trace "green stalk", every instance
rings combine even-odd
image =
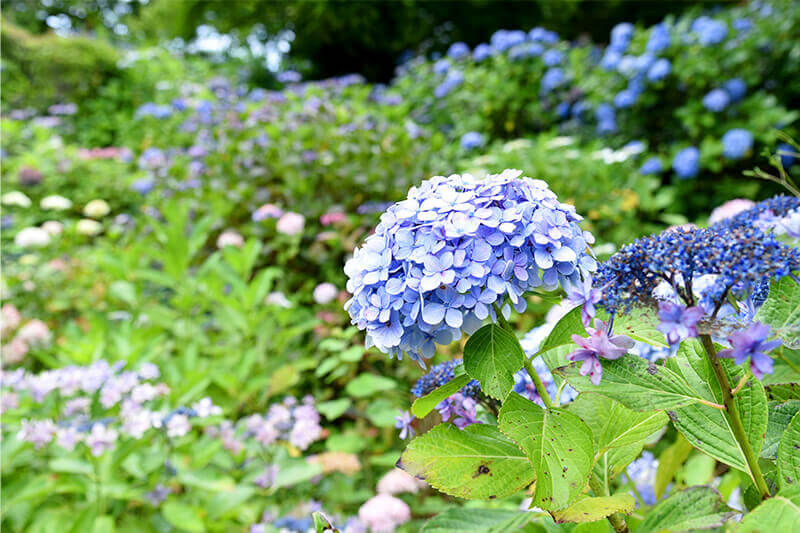
[[[607,517],[607,519],[616,533],[629,533],[629,529],[624,517],[621,513],[613,513]],[[595,494],[595,496],[609,496],[609,490],[607,484],[601,484],[594,476],[590,476],[590,487]]]
[[[555,407],[541,379],[532,364],[531,360],[525,355],[523,358],[523,364],[526,371],[531,378],[536,388],[538,394],[547,408]],[[508,322],[502,314],[499,308],[495,305],[495,309],[498,320],[502,328],[511,333],[523,352],[522,348],[513,330]]]
[[[745,457],[751,477],[764,500],[770,497],[770,492],[758,463],[758,459],[751,446],[734,399],[729,381],[716,351],[713,341],[708,334],[700,335],[700,339],[704,347],[721,389],[723,397],[723,402],[726,408],[727,416],[736,439]]]

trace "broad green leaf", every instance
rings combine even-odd
[[[317,410],[325,416],[330,421],[334,420],[341,416],[351,405],[351,400],[347,398],[341,398],[339,399],[323,402],[316,404]]]
[[[714,471],[718,461],[712,457],[702,453],[695,453],[690,455],[683,468],[678,472],[677,479],[678,484],[682,486],[692,486],[709,484],[714,477]]]
[[[694,486],[676,493],[654,507],[648,512],[645,519],[637,529],[637,533],[655,533],[663,531],[673,533],[720,528],[734,513],[724,503],[720,494],[717,490],[707,486]]]
[[[774,460],[777,458],[778,446],[783,435],[790,423],[792,419],[800,410],[800,400],[790,400],[782,403],[770,402],[768,410],[769,413],[764,445],[761,452],[761,457]]]
[[[766,300],[756,314],[755,319],[770,326],[773,333],[784,341],[785,346],[792,348],[800,348],[800,285],[790,277],[786,276],[772,283],[770,287],[769,295]]]
[[[279,464],[278,472],[272,487],[276,489],[281,488],[294,486],[307,481],[323,473],[321,464],[315,463],[311,463],[301,459],[296,460],[292,460]]]
[[[480,382],[482,391],[490,396],[503,401],[514,386],[514,374],[522,368],[525,355],[517,340],[512,334],[495,324],[488,324],[480,329],[469,338],[464,347],[464,367],[468,375]]]
[[[777,456],[777,466],[779,477],[780,487],[786,488],[792,485],[800,485],[800,414],[795,414],[780,441]]]
[[[206,531],[200,509],[186,504],[175,501],[168,501],[161,507],[161,511],[164,517],[169,524],[181,531],[198,532]]]
[[[396,417],[399,410],[398,407],[389,400],[385,398],[379,398],[369,403],[365,410],[365,414],[373,426],[380,427],[390,427],[394,426]]]
[[[794,484],[790,488],[782,490],[775,496],[766,500],[744,516],[743,520],[735,531],[739,533],[792,532],[800,530],[800,485]]]
[[[395,381],[389,378],[366,373],[362,373],[348,383],[344,390],[351,397],[361,398],[396,388],[397,384]]]
[[[576,307],[564,315],[556,324],[552,330],[539,347],[538,354],[543,354],[557,347],[574,344],[571,337],[574,333],[581,336],[586,336],[586,330],[582,322],[580,307]]]
[[[450,509],[428,520],[421,529],[421,533],[458,533],[462,532],[481,533],[502,533],[518,530],[536,517],[535,513],[496,509],[479,509],[460,508],[456,509]]]
[[[581,494],[586,486],[593,463],[593,442],[591,429],[577,416],[561,408],[545,409],[513,392],[503,404],[498,419],[498,426],[503,433],[512,439],[525,451],[533,466],[537,476],[533,505],[548,510],[566,508]]]
[[[426,481],[436,489],[447,494],[468,499],[494,499],[514,494],[534,481],[535,473],[525,454],[494,426],[486,424],[473,424],[461,430],[450,424],[440,424],[410,442],[397,465],[410,474]]]
[[[610,496],[593,497],[585,496],[565,509],[550,512],[557,523],[572,522],[593,522],[607,517],[615,513],[629,514],[635,509],[635,500],[629,493],[618,493]]]
[[[579,371],[581,364],[575,363],[556,369],[554,373],[562,376],[575,388],[580,392],[596,393],[616,400],[630,409],[638,411],[650,411],[672,409],[694,403],[698,400],[698,394],[682,379],[668,368],[656,365],[640,357],[632,355],[626,355],[617,360],[603,361],[603,375],[600,385],[594,385],[588,376],[582,376]]]
[[[788,400],[800,400],[800,383],[776,383],[774,384],[766,385],[765,388],[768,401],[773,402],[784,402]]]
[[[456,376],[447,383],[414,401],[411,408],[412,414],[419,418],[424,418],[428,414],[441,402],[457,392],[473,379],[464,373]]]
[[[237,507],[252,498],[256,491],[254,487],[238,486],[231,491],[217,492],[205,505],[209,517],[213,519],[218,519],[234,511]]]
[[[693,448],[691,444],[679,433],[676,439],[659,457],[659,461],[654,486],[654,490],[656,498],[660,499],[668,485],[687,459]]]
[[[702,404],[696,404],[676,409],[668,413],[675,426],[693,446],[720,461],[745,472],[749,472],[744,454],[736,439],[728,418],[724,411]],[[719,404],[723,402],[721,390],[702,346],[697,340],[683,342],[676,356],[668,359],[670,367],[682,376],[705,400]],[[757,379],[752,379],[737,393],[735,400],[745,431],[755,454],[760,454],[767,425],[767,402],[763,387]],[[722,361],[730,382],[737,383],[742,374],[742,369],[728,361]]]
[[[581,395],[567,407],[569,411],[579,416],[591,429],[597,445],[596,456],[600,456],[611,448],[620,447],[638,443],[642,445],[648,437],[665,426],[669,420],[666,414],[662,411],[638,412],[627,408],[617,401],[598,395]]]
[[[663,347],[668,347],[664,334],[657,330],[659,322],[657,315],[653,312],[646,309],[634,308],[628,312],[619,314],[615,316],[613,324],[613,333],[618,334],[625,335],[637,341],[643,342],[652,346]]]

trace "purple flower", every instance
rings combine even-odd
[[[704,311],[700,306],[695,306],[687,308],[679,304],[663,301],[659,303],[659,311],[658,315],[661,322],[657,328],[660,332],[664,333],[670,345],[678,344],[684,339],[697,337],[698,333],[696,327],[696,325],[704,315]]]
[[[581,314],[584,326],[588,326],[596,315],[595,304],[599,303],[602,297],[602,290],[598,289],[592,288],[592,278],[586,277],[581,283],[571,284],[566,288],[567,300],[573,304],[582,306]]]
[[[729,338],[732,348],[719,351],[719,356],[725,358],[734,358],[736,364],[741,365],[750,357],[750,368],[754,376],[758,379],[762,379],[765,374],[771,374],[773,370],[773,360],[766,353],[781,345],[781,340],[766,341],[770,334],[770,328],[766,324],[755,322],[746,329],[732,333]]]
[[[604,322],[596,320],[595,324],[596,328],[586,328],[590,336],[585,338],[578,335],[572,335],[572,339],[580,348],[565,357],[571,361],[583,361],[580,371],[581,375],[589,375],[593,384],[598,385],[602,377],[602,368],[600,357],[612,360],[622,357],[635,345],[634,341],[625,335],[611,335]]]
[[[148,501],[153,507],[157,507],[166,500],[168,496],[172,491],[170,488],[159,483],[155,486],[153,490],[146,493],[145,497]]]
[[[401,414],[395,417],[395,427],[401,430],[399,436],[402,439],[410,438],[415,435],[415,431],[413,427],[412,428],[412,423],[415,417],[407,411],[402,411]]]
[[[107,427],[101,423],[96,423],[92,426],[91,430],[84,440],[89,447],[93,456],[100,456],[106,451],[112,449],[118,437],[117,431],[111,428]]]

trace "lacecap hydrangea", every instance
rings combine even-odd
[[[435,344],[445,345],[477,330],[486,318],[496,319],[494,305],[503,306],[507,297],[518,311],[524,310],[526,302],[522,295],[533,289],[553,290],[560,284],[577,284],[597,267],[589,247],[594,238],[577,224],[582,220],[571,205],[560,203],[544,181],[523,177],[519,170],[507,170],[481,180],[468,175],[436,176],[411,189],[406,199],[389,207],[373,234],[345,265],[348,291],[354,296],[345,304],[354,324],[366,331],[366,344],[400,359],[404,353],[424,366],[424,359],[434,356]]]

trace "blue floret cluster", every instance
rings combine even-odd
[[[375,231],[346,263],[347,287],[352,296],[346,305],[353,323],[366,332],[367,345],[399,358],[405,354],[422,365],[435,353],[435,344],[445,345],[477,330],[487,318],[495,319],[496,306],[502,308],[508,299],[518,312],[525,309],[524,293],[534,289],[553,290],[561,284],[578,283],[596,268],[589,246],[594,238],[578,226],[582,218],[571,205],[560,203],[544,181],[522,177],[520,171],[508,170],[478,181],[469,175],[437,176],[410,190],[407,199],[393,205],[383,214]]]

